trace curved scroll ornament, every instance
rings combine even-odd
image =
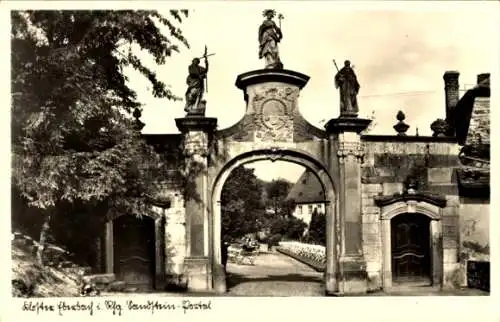
[[[364,154],[364,150],[362,144],[359,142],[340,142],[339,144],[339,148],[337,154],[339,158],[339,163],[343,163],[346,157],[347,158],[350,156],[354,158],[358,162],[362,162],[363,160]]]

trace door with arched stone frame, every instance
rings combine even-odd
[[[125,215],[117,218],[113,221],[114,237],[114,272],[117,279],[123,281],[129,286],[144,290],[154,289],[155,265],[155,223],[152,218],[145,216],[139,218],[131,215]]]
[[[431,244],[430,235],[430,218],[424,215],[403,213],[395,217],[391,220],[391,253],[393,282],[419,282],[430,283]]]
[[[446,200],[443,196],[439,196],[434,194],[418,193],[419,194],[400,194],[384,196],[380,196],[375,198],[376,205],[380,207],[380,211],[382,248],[382,285],[385,290],[390,289],[393,285],[393,278],[396,274],[394,265],[401,262],[395,263],[395,259],[392,251],[394,244],[396,251],[400,250],[402,254],[409,253],[408,250],[413,249],[420,252],[425,245],[425,241],[428,241],[428,254],[429,265],[428,263],[429,279],[424,280],[429,282],[434,286],[442,285],[443,267],[442,220],[442,210],[446,205]],[[424,236],[417,236],[409,237],[410,231],[410,226],[412,227],[414,235],[422,232],[427,226],[428,234],[424,232]],[[420,267],[421,263],[417,266],[415,258],[421,259],[423,257],[413,256],[413,267]],[[398,238],[398,231],[399,229],[400,241],[392,241]],[[400,268],[399,275],[405,271]],[[404,245],[416,244],[416,246],[404,246]],[[406,256],[407,260],[412,256]],[[415,225],[408,225],[413,222]],[[405,257],[401,255],[401,259]],[[412,268],[411,264],[408,268]]]

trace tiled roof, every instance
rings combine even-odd
[[[287,197],[287,200],[293,200],[297,203],[310,203],[325,202],[325,197],[323,188],[317,177],[310,170],[305,170],[304,172],[295,184],[291,189]]]
[[[464,145],[469,131],[473,109],[475,104],[476,98],[481,97],[490,97],[490,88],[489,79],[483,81],[479,84],[473,88],[467,91],[458,102],[455,107],[455,112],[454,110],[455,118],[455,122],[456,136],[459,144]],[[484,138],[488,140],[489,142],[489,138]]]

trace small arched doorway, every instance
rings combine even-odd
[[[155,220],[147,216],[138,217],[131,215],[123,215],[113,220],[114,250],[114,272],[117,280],[124,281],[126,285],[141,290],[152,290],[155,285],[154,281],[155,273]]]
[[[383,288],[387,290],[393,286],[393,278],[398,277],[404,282],[419,277],[426,285],[438,286],[442,285],[443,267],[442,222],[442,210],[446,205],[445,197],[421,193],[419,194],[412,194],[385,196],[377,197],[376,204],[381,207],[382,249],[383,260],[382,265],[382,272]],[[428,278],[424,278],[427,272]]]
[[[431,283],[431,255],[430,218],[421,214],[416,214],[404,213],[391,218],[391,249],[392,273],[393,283],[420,283],[428,285]]]

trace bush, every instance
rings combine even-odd
[[[297,240],[301,238],[307,226],[307,224],[300,219],[292,216],[288,217],[284,217],[278,216],[271,223],[271,234],[274,235],[279,234],[284,237],[288,239]]]
[[[280,234],[275,234],[268,237],[267,242],[269,248],[273,246],[278,246],[280,242],[282,239],[282,235]]]
[[[324,214],[318,213],[316,209],[315,209],[312,215],[308,233],[306,237],[306,242],[321,245],[326,245],[326,217]]]

